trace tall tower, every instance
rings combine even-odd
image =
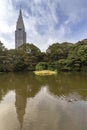
[[[23,20],[21,8],[20,9],[19,16],[17,21],[15,35],[15,48],[17,48],[23,44],[26,43],[26,34]]]

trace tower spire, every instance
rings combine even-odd
[[[22,15],[21,4],[20,5],[19,16],[17,21],[15,35],[15,47],[17,48],[23,44],[26,43],[26,34],[24,24]]]
[[[20,4],[19,15],[17,23],[18,26],[19,24],[24,27],[24,24],[22,15],[22,11],[21,0],[20,0]]]

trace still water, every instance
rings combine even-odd
[[[58,75],[54,76],[47,76],[39,77],[41,76],[36,76],[31,73],[25,72],[23,73],[6,73],[8,74],[2,73],[0,75],[0,130],[87,130],[87,74],[85,73],[59,73]]]

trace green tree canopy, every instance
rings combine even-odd
[[[74,44],[70,43],[65,42],[60,44],[58,43],[54,43],[53,45],[49,46],[47,50],[46,51],[47,56],[49,57],[50,61],[56,61],[60,59],[66,59],[68,55],[69,51],[73,45]]]
[[[25,44],[24,44],[17,49],[20,50],[26,53],[34,55],[37,55],[41,53],[40,49],[33,44],[31,43],[32,44],[27,43]]]

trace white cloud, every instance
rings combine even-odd
[[[16,20],[15,22],[16,19],[14,18],[18,17],[16,15],[16,10],[15,12],[12,5],[12,1],[10,0],[4,0],[2,1],[0,0],[0,39],[4,44],[7,48],[14,48],[14,39],[13,35],[14,37],[15,24]],[[8,35],[8,37],[5,37],[3,36]]]

